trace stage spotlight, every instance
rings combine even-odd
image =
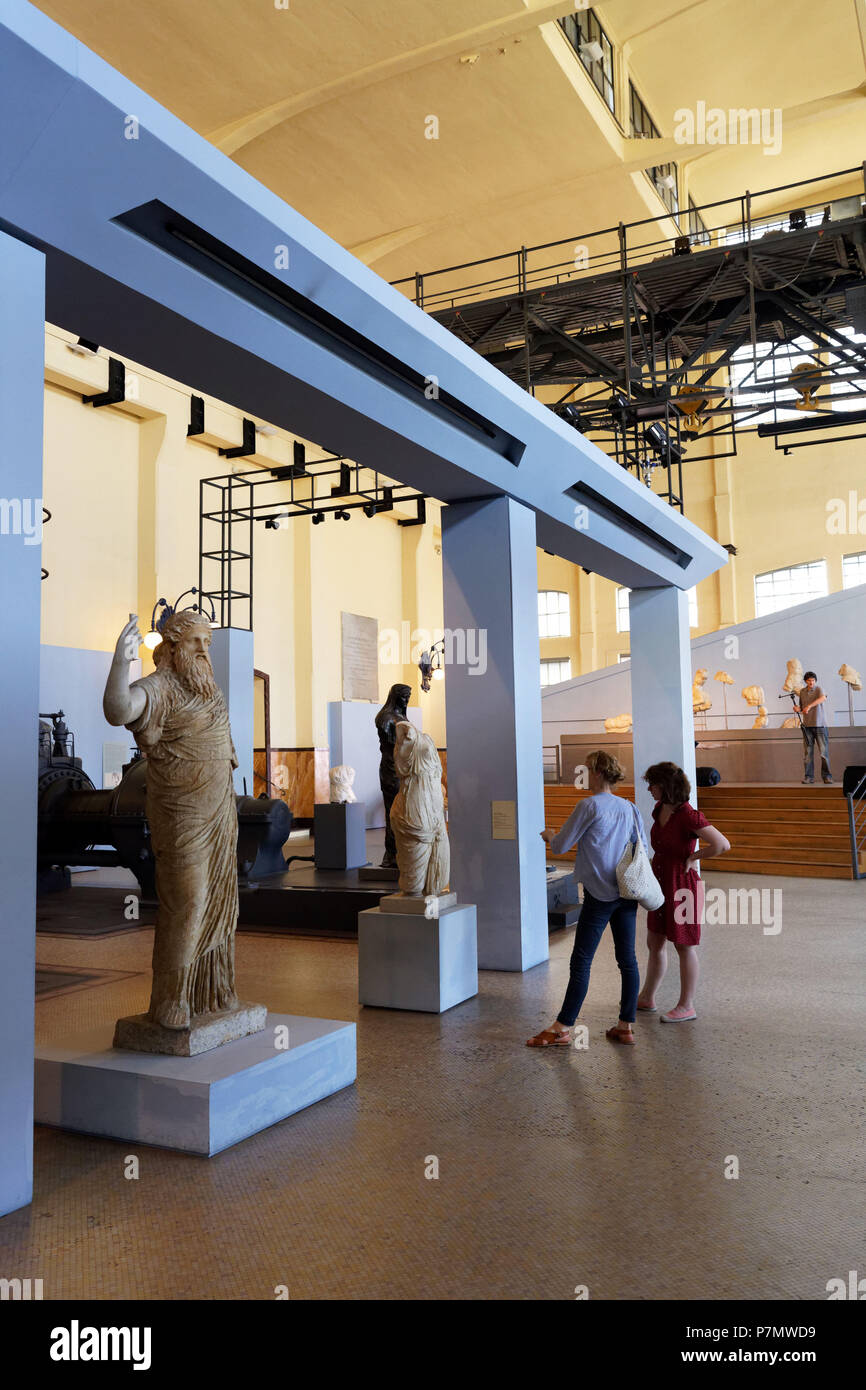
[[[345,510],[339,510],[334,513],[335,519],[339,520],[350,521],[350,513]]]
[[[806,211],[803,209],[796,209],[789,212],[789,231],[796,231],[802,230],[806,227],[807,221]]]
[[[324,512],[315,512],[312,516],[312,524],[317,525],[321,524],[324,520]]]

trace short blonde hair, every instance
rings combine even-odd
[[[602,750],[597,750],[587,755],[586,764],[590,772],[596,773],[604,779],[608,784],[613,785],[625,780],[626,773],[619,761],[616,757]]]

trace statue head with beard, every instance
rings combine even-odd
[[[218,689],[209,655],[211,627],[203,615],[192,610],[184,610],[169,616],[162,629],[163,641],[156,647],[153,657],[156,668],[171,670],[186,690],[205,699],[213,698]]]

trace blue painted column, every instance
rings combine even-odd
[[[246,794],[253,796],[254,698],[254,642],[252,630],[222,628],[213,631],[210,652],[211,660],[217,682],[226,700],[234,745],[239,765],[234,774],[235,794],[244,795],[244,778],[246,782]]]
[[[661,761],[672,761],[684,769],[694,789],[695,769],[694,731],[692,697],[691,645],[686,591],[670,586],[632,590],[629,598],[633,740],[637,804],[648,826],[654,804],[642,776],[647,767]]]
[[[446,657],[445,680],[451,885],[460,900],[477,906],[479,968],[521,971],[549,958],[544,845],[540,837],[544,821],[535,516],[531,510],[506,497],[450,505],[442,511]],[[492,802],[514,804],[516,838],[492,838]]]
[[[32,1201],[36,835],[37,800],[44,357],[44,255],[0,231],[0,595],[0,766],[3,770],[3,793],[0,799],[0,1216]],[[63,584],[63,575],[55,575],[52,582]]]

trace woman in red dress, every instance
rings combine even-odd
[[[697,948],[700,941],[703,910],[703,883],[696,870],[698,859],[715,857],[730,849],[730,843],[701,813],[689,804],[690,784],[684,772],[672,762],[651,765],[643,776],[655,801],[651,839],[654,854],[652,866],[665,895],[664,905],[647,916],[649,956],[646,975],[637,1006],[639,1011],[652,1012],[656,1010],[655,993],[667,969],[667,941],[676,946],[680,968],[680,997],[676,1007],[660,1016],[662,1022],[677,1023],[697,1018],[694,1001],[699,971]],[[698,839],[708,848],[698,850]]]

